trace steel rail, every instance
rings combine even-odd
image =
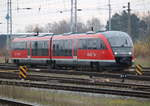
[[[8,99],[0,98],[0,103],[3,104],[7,104],[7,106],[10,106],[8,105],[13,106],[33,106],[33,105],[22,102],[16,101],[17,100],[12,100]]]
[[[52,70],[50,71],[42,69],[41,71],[40,69],[40,73],[50,73],[59,74],[74,75],[83,75],[97,77],[101,77],[112,78],[121,79],[121,74],[115,73],[107,73],[93,72],[79,71],[71,71],[57,70]],[[126,79],[135,80],[146,81],[150,81],[150,76],[144,75],[138,76],[140,75],[134,75],[126,74]],[[30,71],[39,72],[34,69],[31,70],[30,68],[29,71]]]
[[[80,71],[72,71],[66,70],[68,71],[64,70],[66,71],[62,70],[58,70],[54,69],[49,70],[43,69],[39,69],[39,72],[44,73],[51,73],[60,74],[75,75],[85,75],[99,77],[104,77],[115,78],[120,79],[120,75],[123,73],[111,73],[107,72],[109,73],[94,72]],[[139,76],[126,73],[128,74],[125,75],[127,75],[126,79],[134,80],[149,81],[150,81],[150,76],[146,75]],[[3,68],[1,69],[8,70],[17,70],[17,67],[11,67],[13,66],[9,67],[6,67],[8,66],[2,67],[0,65],[0,69]],[[30,68],[28,69],[31,71],[36,71],[37,73],[36,69]]]
[[[11,68],[12,67],[16,67],[17,69],[17,65],[12,63],[0,63],[0,68],[2,68],[3,66],[6,67],[4,66],[9,67]],[[143,70],[147,69],[145,70],[150,70],[150,67],[142,67]],[[42,66],[44,67],[40,66],[37,66],[37,68],[41,68],[46,69],[43,67],[49,68],[46,66]],[[135,69],[135,67],[133,66],[131,67],[129,68],[131,69]]]
[[[104,86],[113,87],[126,88],[130,89],[129,88],[134,90],[149,91],[150,91],[150,85],[138,84],[123,83],[119,82],[121,83],[117,82],[104,82],[92,79],[82,78],[78,78],[62,77],[47,76],[49,75],[45,76],[37,75],[29,75],[26,80],[35,81],[42,81],[46,82],[48,81],[54,83],[52,82],[59,83],[67,83],[74,84],[83,85],[98,86]],[[9,74],[11,73],[1,73],[0,76],[0,78],[9,79],[19,79],[17,75],[18,74],[13,73]]]
[[[63,90],[72,91],[81,92],[92,93],[107,94],[117,95],[128,96],[137,97],[146,98],[150,98],[150,92],[135,91],[131,91],[125,90],[127,91],[118,90],[106,89],[96,88],[79,86],[63,85],[54,84],[42,83],[29,82],[15,81],[6,81],[6,80],[4,81],[0,80],[0,84],[3,85],[13,85],[17,86],[30,87],[41,88],[48,89]]]
[[[112,78],[121,79],[121,75],[123,74],[120,74],[116,73],[118,74],[114,73],[107,73],[93,72],[78,71],[70,71],[58,70],[60,71],[56,70],[52,70],[54,71],[49,71],[49,73],[61,74],[72,75],[84,75],[89,76],[93,77],[91,76],[95,77],[99,77]],[[150,81],[150,76],[142,75],[143,76],[134,75],[126,74],[126,79],[135,80],[146,81]],[[45,72],[43,69],[43,73]],[[42,71],[42,70],[40,71],[41,73]]]

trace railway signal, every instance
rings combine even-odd
[[[122,82],[121,80],[122,84],[124,82],[126,77],[127,77],[127,74],[125,73],[123,74],[122,75],[121,73],[120,78],[122,78]]]
[[[27,73],[28,69],[26,66],[19,66],[19,78],[25,79],[27,77]]]

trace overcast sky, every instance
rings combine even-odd
[[[55,22],[57,22],[64,19],[69,21],[70,19],[70,1],[72,0],[12,0],[13,23],[13,31],[14,33],[20,30],[20,31],[24,31],[25,26],[32,25],[38,25],[43,26],[48,23]],[[78,8],[83,10],[78,12],[78,20],[80,20],[82,22],[86,22],[86,20],[93,18],[91,17],[96,17],[100,19],[100,20],[105,26],[107,19],[108,21],[108,0],[77,0]],[[150,0],[109,0],[111,1],[112,11],[112,15],[117,12],[118,13],[119,13],[124,10],[123,6],[127,6],[127,2],[131,2],[131,5],[132,13],[143,13],[143,11],[146,15],[150,9]],[[0,33],[6,33],[6,24],[7,22],[5,18],[7,13],[7,0],[0,0],[0,22],[3,24],[0,24]],[[30,10],[23,10],[23,8],[33,8]],[[61,13],[58,11],[63,11],[63,13]],[[18,12],[17,9],[17,8],[19,8]]]

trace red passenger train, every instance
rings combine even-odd
[[[62,35],[48,34],[28,37],[16,38],[12,41],[11,57],[12,61],[16,64],[23,64],[36,65],[41,64],[50,66],[55,69],[55,66],[64,66],[68,67],[69,66],[73,67],[84,66],[96,67],[96,69],[104,69],[111,68],[120,69],[125,69],[129,67],[133,64],[134,60],[133,51],[133,44],[131,39],[129,35],[123,32],[117,31],[108,31],[104,32],[96,33],[72,34],[60,34]]]

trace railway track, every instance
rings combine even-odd
[[[13,68],[17,68],[18,67],[14,64],[10,63],[0,63],[0,68],[3,68],[8,67],[9,69]],[[145,72],[149,71],[150,71],[150,67],[142,67],[142,68]],[[47,66],[37,66],[37,68],[44,69],[48,69],[47,68]],[[131,67],[129,68],[131,69],[135,69],[135,67],[133,66]],[[145,71],[145,70],[146,70],[147,71]],[[45,67],[46,67],[46,68],[45,68]]]
[[[139,97],[150,98],[150,96],[147,96],[150,90],[150,85],[146,85],[130,84],[121,83],[113,82],[102,82],[95,80],[91,79],[76,78],[62,77],[46,76],[36,75],[29,75],[26,79],[32,81],[45,82],[43,83],[47,82],[47,84],[41,86],[45,86],[44,88],[56,89],[63,90],[67,90],[83,92],[99,93],[110,94],[119,95],[130,96]],[[43,71],[43,73],[49,73],[71,75],[83,75],[99,77],[119,78],[120,80],[120,74],[107,74],[95,72],[89,72],[75,71],[53,70],[49,71],[44,69],[40,69],[40,72]],[[18,74],[18,72],[0,72],[0,78],[1,78],[5,79],[4,82],[7,79],[19,79]],[[128,75],[127,78],[130,79],[137,80],[150,81],[150,76],[138,76]],[[29,83],[29,81],[27,85],[32,85],[28,87],[38,87],[38,85],[34,86],[34,85],[32,86],[33,83]],[[117,87],[117,90],[115,89],[108,89],[111,87]],[[99,88],[100,86],[102,87],[106,87],[107,89],[103,89]],[[88,88],[84,86],[91,86],[92,88],[85,89]],[[133,94],[130,92],[138,93],[140,95]],[[4,69],[7,68],[5,69],[11,68],[12,66],[10,67],[4,67]],[[37,71],[36,69],[32,69],[33,72]],[[125,92],[128,88],[129,92]],[[126,89],[124,90],[118,90],[119,89]],[[79,88],[76,88],[77,84]],[[75,86],[70,86],[73,84]],[[78,85],[82,85],[81,87]],[[13,68],[17,68],[15,67],[13,67]],[[66,86],[68,86],[69,84],[69,87]],[[59,83],[59,87],[58,85]],[[67,85],[65,85],[66,83]],[[53,84],[53,88],[52,86]],[[91,89],[93,90],[90,90]],[[100,90],[102,91],[99,91]]]
[[[79,71],[68,71],[64,70],[66,71],[62,70],[57,71],[59,70],[50,70],[52,71],[48,71],[48,73],[62,74],[71,75],[84,75],[92,77],[97,77],[112,78],[121,79],[121,75],[124,73],[111,73],[107,72],[109,73],[94,72]],[[150,81],[150,76],[144,75],[141,76],[129,74],[127,73],[126,79],[133,80],[148,81]],[[47,71],[45,70],[41,71],[43,70],[39,71],[36,72],[45,73],[46,72],[47,74]],[[31,71],[35,71],[37,70],[33,70]]]
[[[0,84],[3,85],[13,85],[17,86],[30,87],[40,88],[49,89],[64,90],[71,91],[84,92],[91,93],[110,94],[115,95],[130,96],[135,97],[150,98],[150,92],[135,91],[125,90],[127,91],[119,90],[108,89],[100,88],[89,87],[81,86],[66,85],[58,84],[51,84],[45,83],[41,82],[43,83],[37,82],[39,83],[33,82],[26,82],[20,81],[4,80],[0,80]]]
[[[55,77],[51,75],[52,76],[45,75],[47,76],[37,75],[32,75],[28,76],[26,80],[35,81],[39,81],[53,83],[57,83],[70,84],[83,85],[92,86],[99,87],[103,86],[108,87],[112,87],[125,88],[133,90],[146,91],[148,91],[149,93],[150,89],[150,85],[138,84],[125,83],[117,82],[104,82],[96,79],[95,81],[95,79],[79,78],[73,78],[68,76],[66,77]],[[19,79],[17,74],[11,73],[12,74],[8,73],[0,73],[0,78],[9,79]]]
[[[8,106],[33,106],[33,105],[22,102],[16,101],[17,100],[12,100],[4,98],[0,98],[0,105],[3,106],[1,105]]]
[[[51,69],[52,70],[45,69],[41,68],[43,69],[32,68],[29,68],[30,73],[31,72],[44,73],[52,73],[59,74],[74,75],[83,75],[97,77],[103,77],[112,78],[121,79],[121,75],[125,73],[126,75],[126,79],[133,80],[148,81],[150,81],[150,71],[147,71],[144,72],[145,74],[146,75],[138,76],[134,74],[136,73],[132,72],[111,72],[113,71],[109,72],[111,71],[107,72],[97,72],[77,71],[69,70],[65,70]],[[5,65],[7,66],[0,65],[0,69],[7,70],[18,70],[16,66],[11,64],[7,65],[9,66]],[[147,74],[146,74],[145,72],[147,72]]]

